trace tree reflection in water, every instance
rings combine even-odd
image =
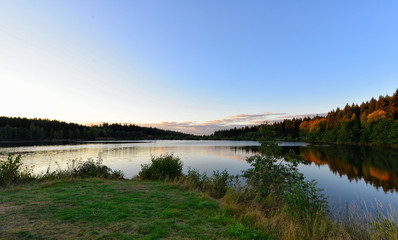
[[[370,184],[378,189],[382,188],[384,192],[398,192],[398,150],[389,148],[377,147],[354,146],[340,145],[330,145],[325,147],[319,146],[311,146],[296,148],[296,151],[308,161],[317,165],[327,165],[334,174],[339,174],[339,176],[347,176],[350,181],[357,181],[363,179],[366,183]]]

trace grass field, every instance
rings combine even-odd
[[[235,239],[273,239],[264,233],[250,229],[233,218],[225,215],[220,208],[218,202],[196,192],[182,190],[178,187],[152,181],[120,180],[110,180],[90,178],[81,180],[65,181],[52,181],[19,185],[8,188],[0,188],[0,239],[7,239]]]

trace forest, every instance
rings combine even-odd
[[[173,131],[147,127],[142,127],[131,124],[110,124],[106,123],[90,126],[45,119],[34,119],[7,117],[0,117],[0,141],[53,140],[90,140],[113,139],[190,139],[229,140],[262,140],[266,139],[292,141],[340,143],[357,143],[398,145],[398,88],[392,96],[380,96],[377,100],[373,98],[369,101],[358,104],[347,105],[342,109],[338,108],[327,113],[325,117],[320,116],[288,119],[273,123],[265,123],[260,125],[216,131],[210,135],[201,137]]]
[[[196,139],[196,136],[178,132],[148,127],[142,127],[130,124],[111,124],[105,123],[98,125],[88,126],[54,120],[42,119],[12,118],[13,117],[0,117],[0,141],[12,141],[57,140],[83,140],[128,139],[134,140],[137,139]]]
[[[359,104],[346,105],[343,109],[337,108],[327,113],[325,117],[318,116],[311,118],[300,118],[286,119],[282,121],[273,123],[266,123],[256,126],[251,126],[217,131],[208,137],[208,139],[252,140],[265,139],[316,142],[341,143],[356,143],[398,145],[398,88],[392,96],[380,96],[377,100],[373,98],[369,101]]]

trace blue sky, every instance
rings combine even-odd
[[[80,123],[95,122],[116,122],[141,124],[201,134],[219,129],[300,115],[324,113],[348,103],[359,103],[381,95],[392,94],[398,86],[398,2],[394,1],[132,1],[60,1],[32,1],[0,1],[0,66],[1,100],[0,116],[40,117]]]

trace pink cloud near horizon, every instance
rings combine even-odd
[[[170,130],[193,134],[198,135],[206,135],[211,134],[218,130],[229,129],[236,127],[238,128],[242,127],[247,126],[259,125],[265,122],[277,122],[285,119],[309,117],[320,116],[324,116],[324,113],[316,113],[297,115],[289,115],[286,113],[275,113],[265,112],[267,113],[253,114],[241,114],[229,116],[219,119],[204,121],[197,121],[175,122],[164,122],[156,123],[140,124],[136,124],[145,127],[153,127]]]

